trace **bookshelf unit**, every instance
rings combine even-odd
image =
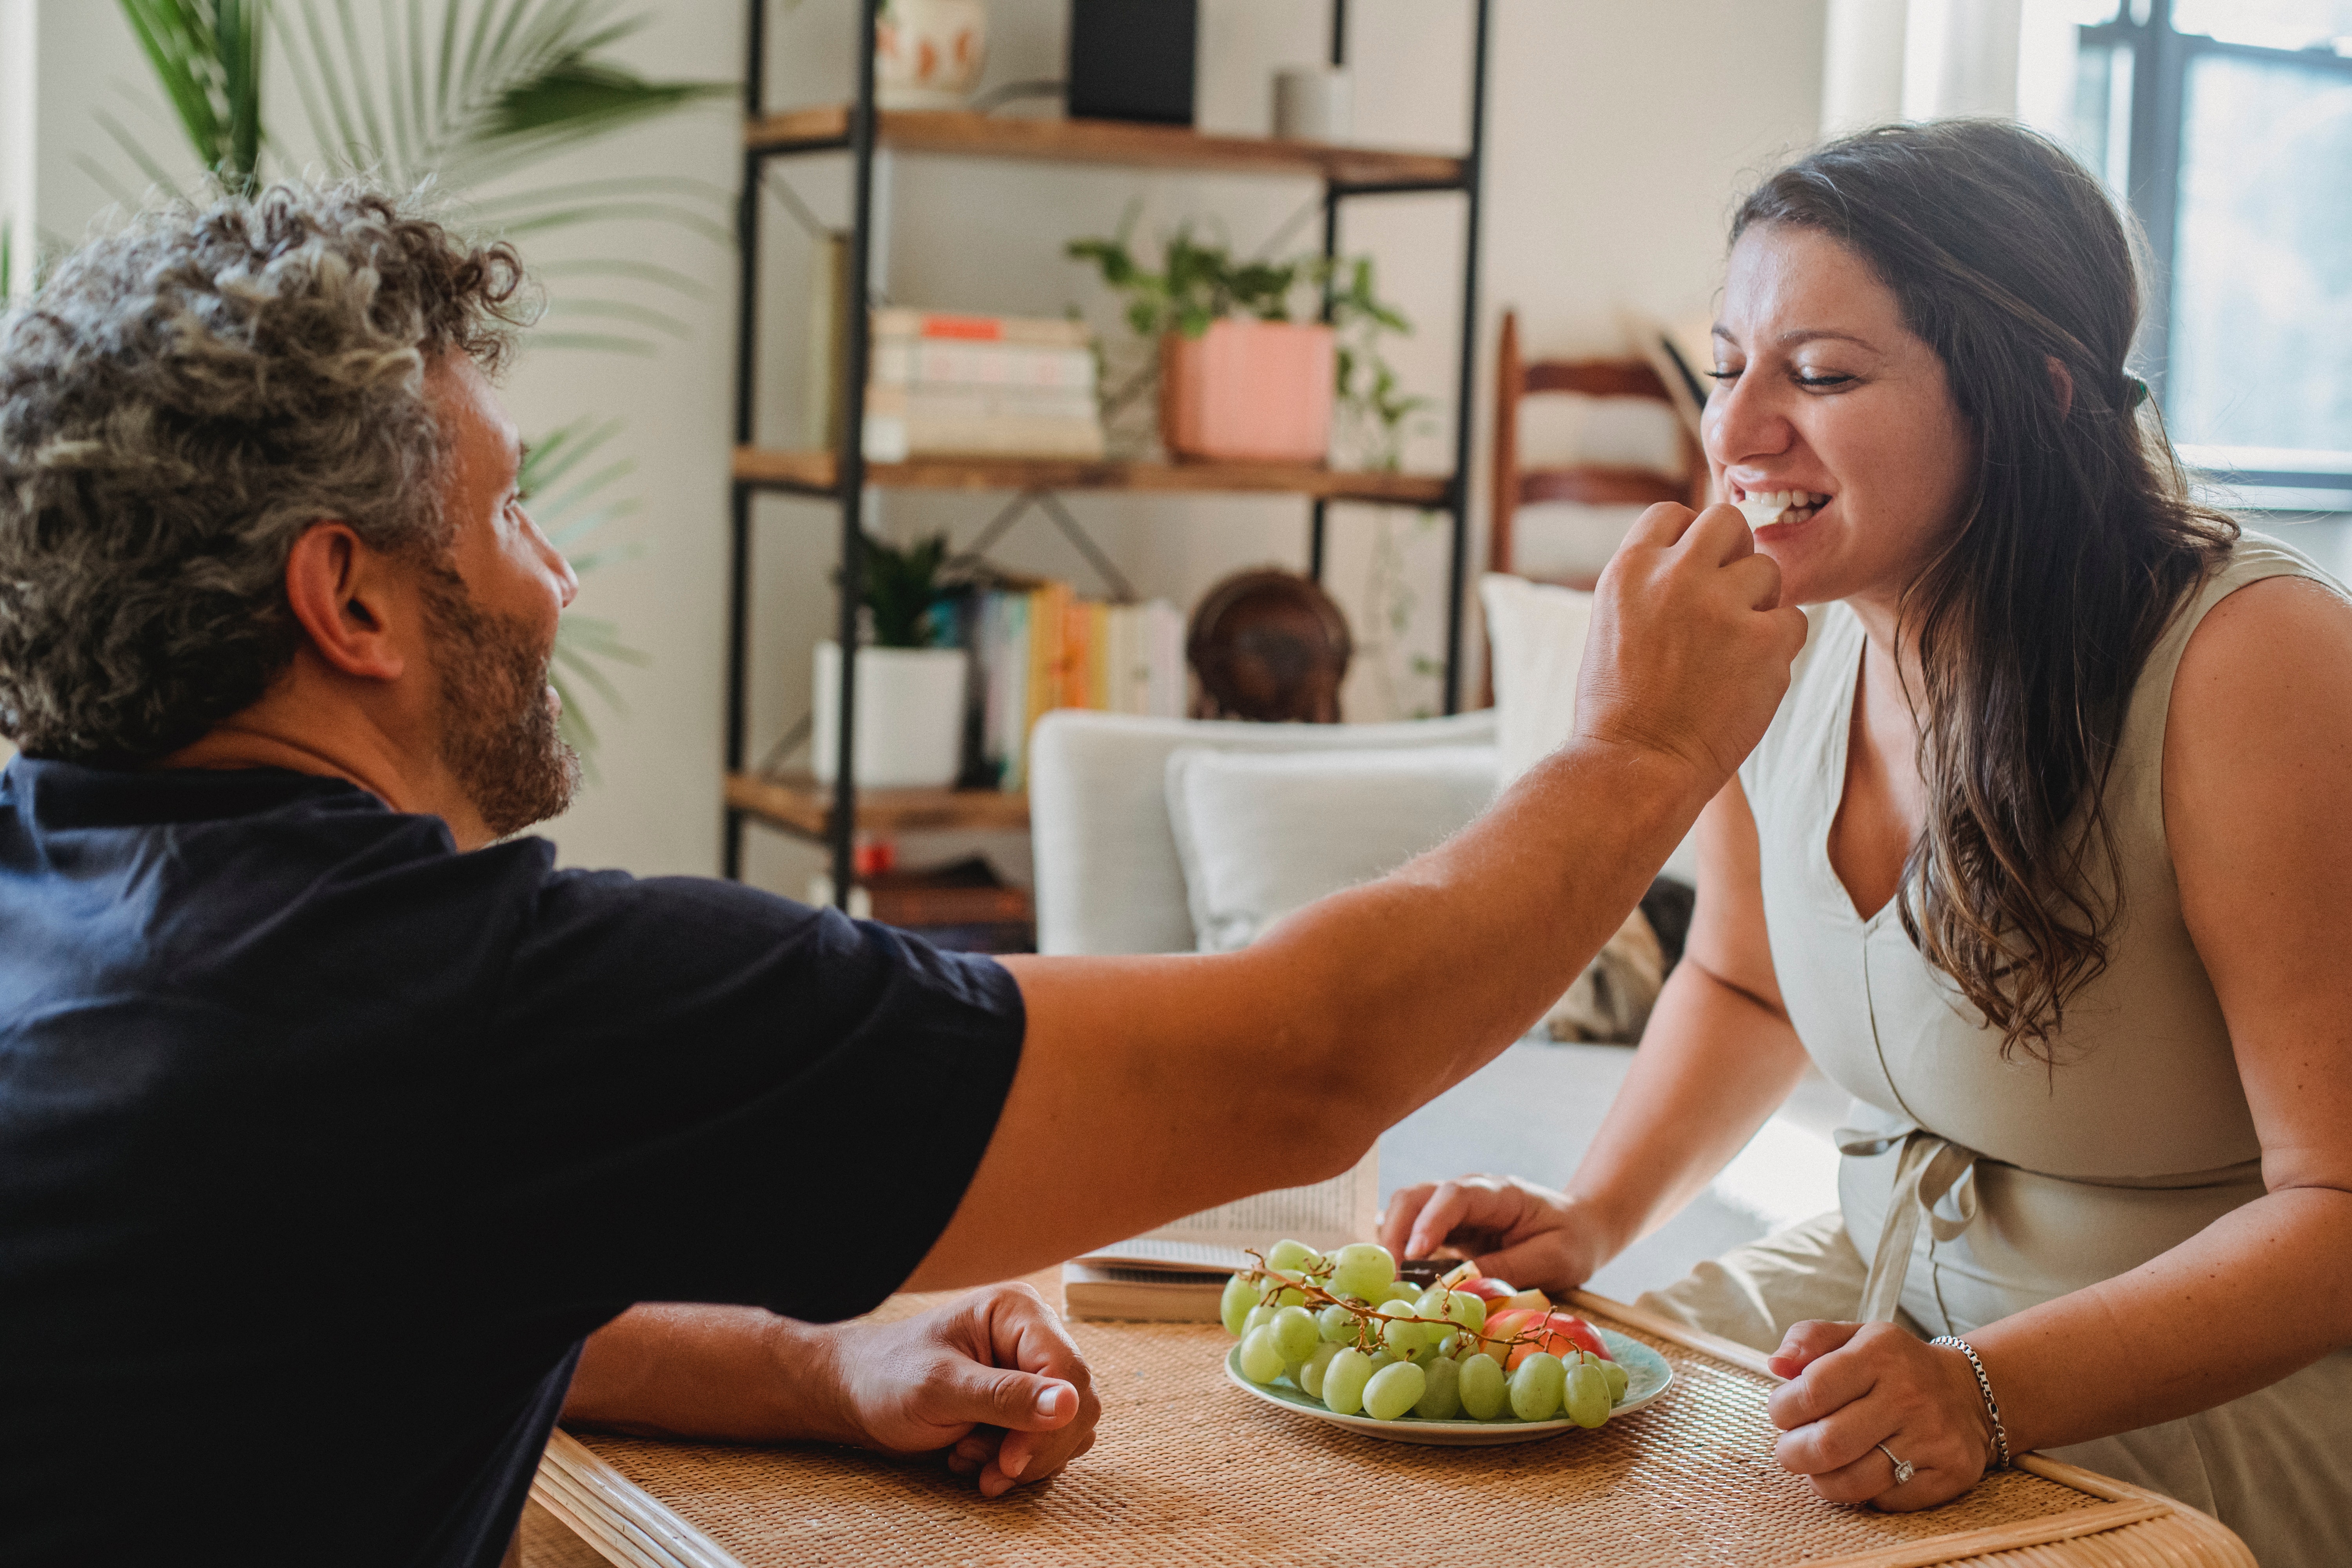
[[[997,118],[966,111],[888,111],[875,108],[874,42],[881,0],[857,0],[856,92],[852,100],[772,112],[763,100],[769,0],[750,0],[742,192],[737,218],[740,262],[729,595],[723,874],[740,878],[744,834],[753,821],[829,847],[834,898],[845,905],[853,887],[856,833],[1025,826],[1027,796],[1012,791],[859,790],[853,771],[864,496],[868,488],[1023,493],[1082,490],[1200,495],[1294,495],[1309,503],[1309,573],[1322,577],[1328,506],[1334,501],[1406,505],[1446,511],[1451,522],[1443,696],[1446,712],[1459,707],[1462,627],[1468,548],[1467,482],[1475,355],[1476,288],[1490,0],[1474,0],[1469,148],[1463,155],[1203,133],[1189,128],[1122,121]],[[984,457],[870,463],[863,456],[864,395],[871,347],[870,288],[877,152],[1251,174],[1321,184],[1324,256],[1337,256],[1340,206],[1351,198],[1448,191],[1464,195],[1465,229],[1451,473],[1340,472],[1319,466],[1209,462],[1099,462]],[[823,786],[807,775],[768,777],[747,772],[747,672],[754,499],[764,492],[833,502],[838,510],[840,567],[835,636],[843,649],[837,779]],[[852,165],[838,447],[831,451],[771,449],[755,445],[762,175],[770,159],[845,154]],[[1330,63],[1346,62],[1348,0],[1331,0]]]

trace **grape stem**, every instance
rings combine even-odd
[[[1364,1305],[1330,1292],[1326,1284],[1337,1266],[1325,1258],[1320,1268],[1310,1268],[1296,1271],[1296,1276],[1269,1268],[1262,1253],[1255,1248],[1244,1248],[1247,1255],[1256,1260],[1257,1268],[1239,1271],[1253,1279],[1269,1281],[1261,1290],[1260,1306],[1273,1306],[1284,1290],[1296,1289],[1312,1304],[1324,1308],[1338,1306],[1349,1312],[1356,1325],[1356,1349],[1370,1353],[1379,1344],[1379,1334],[1371,1321],[1376,1317],[1384,1322],[1400,1321],[1441,1327],[1450,1332],[1471,1333],[1465,1326],[1448,1318],[1393,1313],[1381,1307]],[[1495,1341],[1492,1347],[1506,1352],[1496,1360],[1507,1359],[1507,1352],[1527,1344],[1542,1344],[1543,1336],[1515,1331],[1510,1337]],[[1474,1334],[1484,1347],[1486,1342],[1484,1334]]]

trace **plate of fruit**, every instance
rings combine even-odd
[[[1360,1242],[1323,1258],[1297,1241],[1282,1241],[1227,1282],[1221,1306],[1223,1326],[1239,1341],[1226,1355],[1227,1378],[1244,1392],[1285,1410],[1391,1440],[1438,1446],[1487,1446],[1533,1441],[1576,1429],[1595,1428],[1655,1402],[1674,1381],[1670,1364],[1648,1345],[1554,1308],[1539,1290],[1517,1290],[1465,1262],[1427,1281],[1403,1277],[1387,1249]]]

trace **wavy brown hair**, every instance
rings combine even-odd
[[[1956,121],[1878,128],[1823,146],[1763,181],[1737,209],[1732,241],[1755,225],[1789,225],[1830,235],[1864,259],[1896,297],[1906,326],[1937,353],[1976,449],[1973,498],[1959,523],[1901,599],[1897,636],[1916,635],[1923,689],[1909,694],[1921,722],[1918,763],[1930,802],[1897,896],[1904,930],[2002,1035],[2004,1058],[2021,1048],[2049,1064],[2067,1002],[2103,971],[2121,909],[2104,794],[2130,697],[2147,656],[2189,593],[2238,537],[2231,519],[2193,504],[2159,421],[2124,367],[2142,310],[2133,237],[2095,178],[2057,145],[2009,121]]]

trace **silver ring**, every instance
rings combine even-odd
[[[1874,1445],[1894,1464],[1895,1480],[1897,1486],[1908,1483],[1913,1478],[1915,1471],[1912,1464],[1896,1457],[1882,1443]]]

